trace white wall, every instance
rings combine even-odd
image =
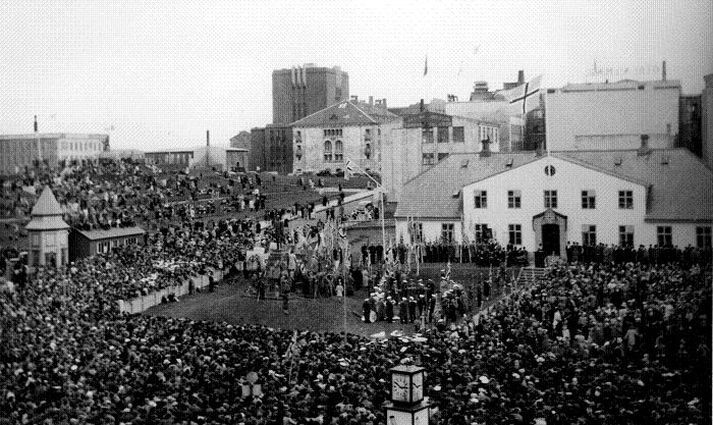
[[[460,220],[448,219],[440,219],[418,220],[422,223],[423,235],[423,242],[437,242],[441,240],[442,224],[446,223],[450,224],[454,224],[453,236],[456,243],[462,242],[461,231],[462,224]],[[400,218],[396,220],[395,232],[396,230],[396,240],[399,241],[402,237],[405,244],[410,244],[410,238],[407,229],[407,220]]]
[[[565,150],[582,149],[586,147],[574,145],[576,136],[618,136],[621,140],[622,146],[616,146],[615,149],[630,149],[630,139],[636,140],[634,148],[638,147],[641,133],[650,135],[649,146],[653,148],[672,148],[678,131],[678,122],[680,87],[666,88],[655,88],[650,84],[646,84],[644,90],[637,90],[635,83],[632,90],[610,90],[565,92],[559,91],[545,94],[547,144],[550,150]],[[596,145],[585,149],[601,149]],[[670,124],[670,133],[666,126]],[[605,148],[613,148],[607,144]]]
[[[479,223],[487,224],[493,229],[495,237],[501,244],[508,244],[508,224],[520,224],[522,228],[522,243],[529,250],[536,250],[535,233],[532,223],[532,217],[544,211],[544,190],[557,190],[558,206],[554,211],[567,216],[567,240],[581,242],[582,224],[597,225],[597,241],[605,243],[618,243],[618,235],[619,225],[633,225],[636,245],[640,236],[645,234],[647,226],[644,222],[646,210],[646,190],[644,186],[602,173],[553,157],[543,157],[543,159],[464,187],[463,191],[465,228],[469,238],[474,239],[473,225]],[[596,190],[596,209],[581,209],[581,190]],[[618,190],[633,190],[633,209],[619,209],[618,204]],[[487,190],[488,209],[474,209],[474,190]],[[521,190],[521,209],[508,209],[508,190]],[[548,165],[553,165],[556,171],[554,176],[546,176],[543,169]]]

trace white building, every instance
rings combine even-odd
[[[62,218],[63,211],[50,188],[46,186],[38,199],[31,212],[32,219],[25,227],[29,234],[30,254],[28,258],[28,266],[33,267],[37,266],[60,267],[66,265],[68,261],[68,234],[70,226]]]
[[[647,149],[612,151],[578,151],[554,152],[547,156],[538,156],[534,153],[494,153],[489,156],[474,154],[455,154],[407,183],[396,211],[396,237],[408,242],[407,221],[415,221],[424,241],[436,241],[446,238],[460,243],[465,235],[471,241],[478,240],[487,228],[500,244],[522,246],[532,252],[541,246],[547,252],[562,255],[568,241],[584,244],[588,242],[610,244],[700,246],[710,243],[713,214],[713,174],[700,159],[684,148],[655,150]]]
[[[614,83],[570,84],[559,89],[548,89],[545,98],[546,120],[546,138],[548,147],[551,151],[574,150],[618,150],[635,149],[639,146],[642,134],[649,137],[649,146],[656,149],[673,148],[678,133],[679,111],[679,100],[681,93],[680,81],[644,81],[624,80]]]
[[[312,170],[317,172],[327,169],[334,171],[338,169],[344,170],[344,165],[348,158],[363,169],[381,172],[382,152],[382,145],[392,129],[400,126],[400,118],[387,110],[385,106],[354,101],[343,101],[307,116],[293,123],[293,149],[294,155],[293,170]]]

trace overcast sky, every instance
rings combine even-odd
[[[0,1],[0,134],[32,132],[32,116],[38,114],[41,132],[110,132],[113,148],[163,149],[203,145],[207,128],[214,144],[223,144],[240,131],[271,122],[271,70],[306,63],[341,67],[349,73],[352,96],[386,98],[389,106],[401,106],[452,93],[466,100],[475,80],[487,80],[492,88],[501,88],[503,81],[515,81],[518,69],[524,69],[528,78],[542,73],[544,86],[555,87],[571,82],[592,81],[593,63],[621,72],[629,67],[629,79],[660,79],[661,60],[667,60],[668,79],[681,79],[685,94],[700,94],[704,75],[713,72],[712,9],[711,0],[505,2],[459,1],[384,2],[380,1],[295,1],[211,2],[55,1]],[[424,60],[428,54],[429,76],[423,78]]]

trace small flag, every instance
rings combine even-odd
[[[344,178],[348,181],[353,173],[354,173],[354,169],[353,164],[350,159],[346,161],[345,166]]]
[[[423,76],[425,77],[427,75],[428,71],[427,55],[426,54],[425,61],[424,72]]]

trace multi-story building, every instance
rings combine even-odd
[[[262,128],[255,128],[251,129],[251,135],[249,153],[249,167],[253,170],[268,171],[275,171],[281,173],[291,173],[293,169],[293,160],[292,127],[288,125],[269,124]]]
[[[688,148],[650,149],[644,143],[639,149],[629,150],[551,152],[546,156],[532,152],[479,154],[454,154],[406,183],[396,211],[396,239],[428,241],[482,241],[491,237],[502,245],[521,246],[532,252],[541,248],[546,254],[565,255],[566,242],[576,242],[582,245],[608,244],[637,246],[648,245],[710,248],[713,219],[713,195],[709,189],[713,174]],[[414,229],[420,234],[411,239]]]
[[[104,134],[41,133],[18,135],[0,135],[0,174],[11,174],[19,172],[26,167],[31,167],[40,162],[44,163],[54,168],[63,162],[70,163],[71,161],[92,160],[98,159],[102,153],[109,150],[109,136]]]
[[[337,103],[293,123],[294,161],[294,169],[319,171],[329,169],[330,171],[343,170],[345,162],[349,159],[364,170],[381,172],[382,156],[382,146],[390,131],[400,125],[400,118],[386,109],[385,105],[361,102],[352,100]]]
[[[548,89],[545,96],[547,148],[553,151],[572,150],[617,150],[636,149],[639,145],[642,135],[647,135],[650,148],[673,148],[679,131],[679,105],[681,94],[681,86],[679,81],[672,80],[644,81],[625,80],[614,83],[570,84],[558,89]]]
[[[405,183],[422,172],[432,167],[454,153],[470,153],[481,152],[484,148],[487,152],[497,152],[501,150],[500,125],[497,123],[429,111],[424,107],[423,111],[402,116],[402,125],[391,130],[391,134],[385,141],[382,163],[382,183],[390,199],[398,202],[401,196],[402,188]]]
[[[713,169],[713,74],[709,74],[704,77],[705,83],[705,87],[701,96],[701,129],[702,151],[704,160],[709,168]]]
[[[312,63],[287,69],[274,70],[272,76],[273,102],[273,124],[280,125],[286,125],[323,109],[333,104],[349,99],[349,80],[348,73],[335,66],[331,68],[323,67],[317,67]]]

